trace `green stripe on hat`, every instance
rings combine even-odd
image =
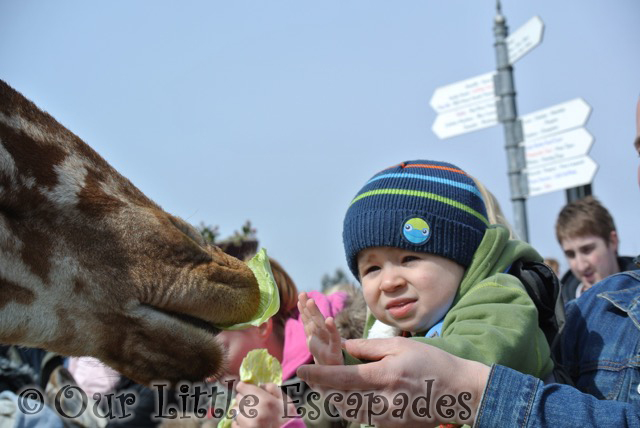
[[[449,205],[471,214],[483,222],[488,228],[489,222],[484,216],[468,206],[459,202],[433,193],[406,189],[376,189],[360,194],[351,202],[350,206],[362,199],[366,197],[385,194],[411,196],[420,197],[435,200]]]

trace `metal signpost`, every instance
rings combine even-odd
[[[497,14],[494,21],[495,46],[497,70],[437,88],[430,101],[430,105],[438,114],[431,128],[439,138],[444,139],[503,123],[510,189],[514,212],[514,227],[521,240],[529,241],[526,212],[526,198],[554,191],[567,189],[567,201],[591,194],[590,184],[597,170],[597,165],[587,154],[593,143],[593,136],[583,128],[592,109],[583,99],[578,98],[522,116],[518,117],[512,65],[541,43],[544,29],[543,21],[536,15],[509,36],[505,18],[501,13],[500,1],[496,0]]]
[[[498,118],[503,125],[505,138],[505,147],[507,154],[509,183],[514,212],[514,227],[521,240],[528,241],[528,231],[526,211],[526,198],[528,193],[524,149],[520,144],[523,140],[522,124],[518,118],[512,68],[507,45],[508,28],[504,17],[501,13],[499,0],[497,6],[497,14],[494,21],[494,29],[497,72],[494,85],[497,98]],[[519,43],[512,43],[513,47]],[[519,53],[518,58],[524,55]]]

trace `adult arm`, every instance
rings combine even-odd
[[[505,426],[537,427],[544,426],[563,426],[570,422],[575,426],[607,426],[613,423],[617,426],[640,427],[640,407],[629,403],[609,400],[599,400],[568,385],[554,384],[545,385],[538,379],[505,367],[496,365],[492,369],[484,393],[483,398],[476,415],[474,428]]]
[[[326,397],[335,393],[343,399],[339,402],[333,401],[344,419],[387,427],[398,427],[418,424],[423,427],[443,423],[462,423],[471,424],[479,404],[483,389],[491,368],[480,363],[461,359],[434,347],[409,339],[397,337],[389,339],[358,339],[345,342],[346,351],[357,358],[373,361],[367,364],[351,365],[302,365],[297,373],[311,388],[322,391]],[[377,415],[364,411],[354,412],[356,406],[348,404],[348,398],[353,393],[366,400],[370,393],[385,400],[389,404],[388,410]],[[446,395],[455,399],[457,403],[436,409],[438,400]],[[411,403],[422,396],[415,408],[411,404],[403,408],[403,400],[397,401],[405,393]],[[428,412],[423,411],[429,395]],[[451,400],[445,397],[445,401],[451,404]]]
[[[456,411],[453,418],[443,417],[435,410],[430,413],[431,418],[421,418],[425,426],[440,423],[471,423],[475,420],[474,427],[511,426],[540,426],[565,425],[568,421],[579,422],[579,426],[595,426],[609,424],[613,421],[623,426],[640,427],[640,407],[627,403],[600,400],[566,385],[545,385],[535,378],[498,365],[492,367],[473,361],[461,359],[434,347],[404,338],[388,339],[354,340],[345,342],[347,351],[358,358],[375,361],[368,364],[349,366],[333,366],[307,365],[299,368],[298,375],[313,387],[340,391],[346,395],[356,391],[373,392],[391,399],[399,392],[404,392],[413,397],[424,395],[426,380],[434,380],[431,405],[444,395],[458,396],[467,392],[470,397],[465,404],[468,411]],[[390,411],[373,419],[382,426],[406,426],[416,422],[412,420],[395,418]],[[365,415],[360,415],[355,420],[366,423]],[[345,417],[344,407],[339,407]]]

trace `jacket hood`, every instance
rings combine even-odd
[[[507,229],[499,225],[493,225],[487,229],[483,238],[473,257],[472,262],[462,279],[454,304],[462,296],[476,283],[499,273],[505,273],[516,260],[543,262],[543,259],[535,249],[527,243],[523,241],[509,239],[509,233]]]

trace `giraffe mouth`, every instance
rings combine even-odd
[[[142,304],[140,305],[149,309],[163,314],[169,317],[177,320],[183,323],[185,323],[195,328],[206,331],[205,332],[214,336],[218,334],[221,330],[217,328],[210,323],[204,320],[187,314],[170,311],[146,304]]]

